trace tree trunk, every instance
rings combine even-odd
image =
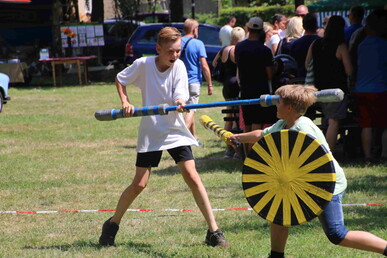
[[[90,0],[88,1],[92,1],[92,12],[91,21],[94,22],[103,23],[104,19],[104,8],[103,1],[101,0]]]
[[[180,22],[184,21],[183,1],[181,0],[170,0],[170,4],[169,8],[170,8],[171,21],[174,22]]]

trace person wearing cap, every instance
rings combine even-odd
[[[249,99],[258,98],[262,95],[267,94],[272,94],[271,83],[273,68],[273,56],[271,50],[264,45],[265,38],[265,34],[263,30],[263,22],[261,18],[257,17],[252,17],[246,25],[249,33],[247,39],[237,44],[235,48],[235,58],[237,66],[237,71],[240,88],[240,95],[241,99]],[[263,129],[264,124],[271,124],[275,122],[276,118],[276,112],[274,107],[266,107],[264,108],[259,105],[246,105],[242,107],[243,117],[245,125],[244,131],[248,132],[259,129]],[[244,147],[246,154],[251,148],[252,144],[246,144]]]

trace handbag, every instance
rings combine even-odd
[[[225,71],[224,65],[221,61],[222,54],[225,47],[223,47],[219,52],[219,56],[218,61],[216,65],[213,69],[212,74],[212,78],[217,81],[222,83],[224,81]]]

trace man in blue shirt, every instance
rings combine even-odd
[[[382,132],[382,138],[378,140],[382,147],[382,151],[380,159],[384,162],[387,161],[387,119],[385,115],[387,108],[387,41],[385,37],[387,33],[387,26],[386,22],[387,10],[379,9],[372,12],[366,19],[365,31],[367,36],[358,47],[358,67],[357,78],[355,88],[358,121],[362,129],[361,136],[365,162],[370,163],[377,162],[378,157],[372,157],[371,152],[372,144],[372,133],[374,129],[378,130]]]
[[[180,57],[184,63],[186,67],[188,75],[189,91],[190,96],[186,104],[198,104],[199,100],[200,91],[200,87],[202,83],[203,74],[208,85],[208,95],[212,95],[213,91],[210,69],[206,60],[207,56],[206,52],[205,47],[202,41],[198,39],[199,24],[195,19],[188,18],[184,23],[184,32],[185,36],[182,39],[182,51]],[[191,109],[187,114],[185,118],[186,125],[193,135],[197,140],[194,115],[196,110]],[[199,146],[202,146],[202,144],[198,139]]]
[[[362,21],[364,16],[365,10],[363,6],[354,6],[350,9],[348,17],[351,25],[349,27],[345,28],[344,35],[345,33],[345,39],[347,46],[349,46],[349,42],[352,35],[356,30],[362,27]]]

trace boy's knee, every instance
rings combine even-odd
[[[344,239],[346,235],[349,232],[347,231],[345,232],[334,232],[326,233],[326,235],[330,242],[335,245],[339,245]]]
[[[133,192],[134,191],[135,194],[139,194],[140,193],[146,188],[147,184],[136,184],[131,186]]]

